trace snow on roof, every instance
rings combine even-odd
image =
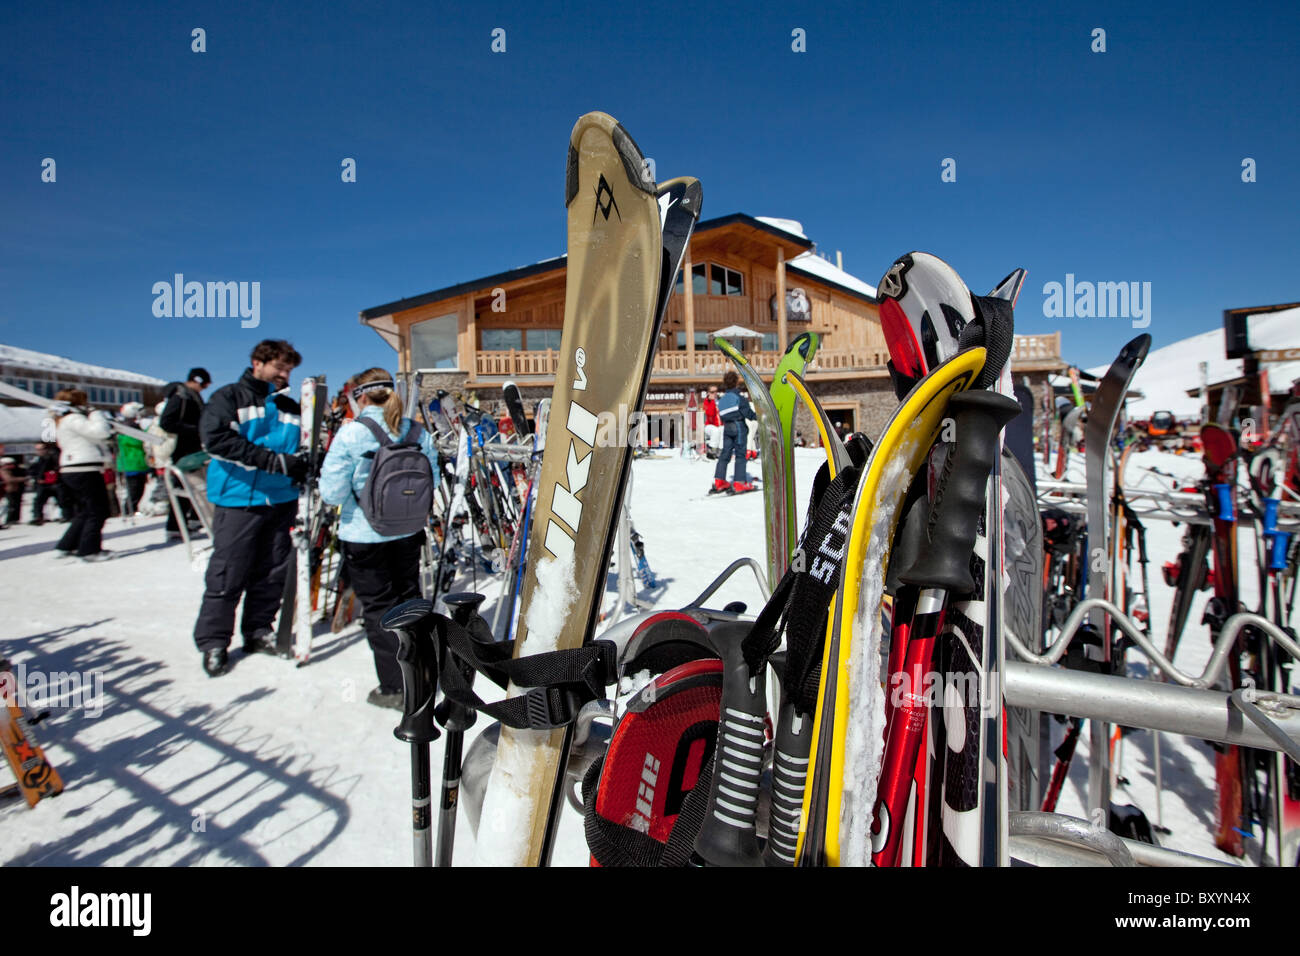
[[[755,217],[755,219],[773,227],[789,233],[803,239],[808,239],[803,230],[803,226],[800,222],[793,220],[781,218],[761,216]]]
[[[161,386],[167,384],[164,380],[128,371],[79,362],[60,356],[0,344],[0,365],[11,365],[63,374],[75,378],[106,378],[118,381]]]
[[[851,289],[874,299],[877,293],[876,289],[865,282],[839,268],[810,250],[788,261],[788,265],[794,266],[825,280]],[[808,239],[799,221],[774,217],[756,216],[759,221],[803,239]]]
[[[876,288],[811,252],[807,252],[789,260],[788,265],[801,269],[823,279],[851,289],[874,299],[877,294]]]
[[[1224,331],[1221,327],[1152,350],[1133,379],[1132,388],[1143,392],[1143,397],[1128,402],[1128,414],[1134,418],[1142,419],[1156,411],[1168,410],[1181,419],[1199,416],[1199,398],[1187,394],[1187,389],[1197,389],[1200,385],[1199,363],[1203,361],[1208,365],[1208,383],[1212,385],[1239,377],[1242,373],[1242,359],[1230,360],[1225,357]],[[1300,307],[1251,317],[1249,328],[1249,342],[1253,349],[1284,348],[1300,346]],[[1270,390],[1276,393],[1287,392],[1293,380],[1300,378],[1300,362],[1268,363]],[[1105,374],[1107,365],[1087,370],[1100,376]]]

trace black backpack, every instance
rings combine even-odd
[[[360,495],[353,495],[374,532],[386,536],[407,536],[422,530],[432,509],[434,490],[433,468],[418,442],[424,430],[419,423],[413,423],[404,439],[399,442],[393,441],[378,423],[364,415],[354,419],[367,428],[380,444],[379,449],[366,457],[373,456],[373,465]]]

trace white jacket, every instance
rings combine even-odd
[[[109,420],[103,411],[93,410],[87,414],[69,412],[58,421],[57,438],[60,451],[60,471],[65,472],[93,472],[103,470],[110,460],[110,451],[107,441],[112,431]]]

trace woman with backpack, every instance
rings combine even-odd
[[[323,502],[341,506],[339,533],[345,573],[362,608],[365,631],[373,653],[379,684],[368,696],[368,703],[400,710],[402,704],[402,676],[396,657],[397,637],[379,626],[383,615],[394,606],[420,595],[419,564],[438,466],[434,439],[418,424],[402,416],[403,408],[391,375],[382,368],[370,368],[355,377],[349,396],[356,418],[343,424],[333,440],[321,468],[318,486]]]

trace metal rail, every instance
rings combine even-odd
[[[1133,621],[1111,602],[1096,598],[1085,600],[1076,605],[1062,627],[1060,634],[1043,654],[1034,653],[1009,628],[1005,629],[1007,643],[1022,659],[1038,665],[1052,665],[1059,661],[1088,613],[1099,608],[1142,650],[1157,668],[1180,685],[1197,688],[1209,688],[1215,684],[1227,666],[1227,657],[1241,630],[1248,626],[1258,629],[1294,658],[1300,661],[1300,645],[1280,628],[1260,615],[1244,612],[1233,615],[1227,619],[1214,646],[1214,650],[1201,675],[1193,676],[1179,669],[1167,659]],[[1299,706],[1300,698],[1290,698]]]

